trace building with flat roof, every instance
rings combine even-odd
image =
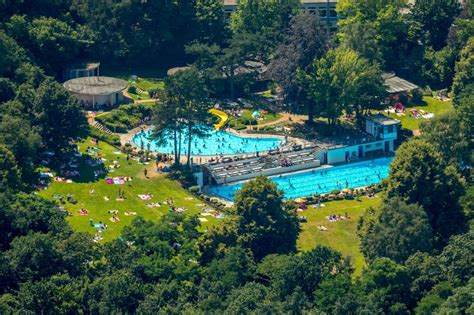
[[[302,10],[315,14],[318,14],[322,22],[330,24],[335,24],[338,18],[337,16],[336,7],[338,0],[301,0]],[[237,9],[239,0],[224,0],[224,10],[227,18],[228,16]]]
[[[67,90],[78,98],[82,106],[92,108],[96,108],[100,106],[112,106],[123,101],[123,91],[127,88],[128,84],[127,81],[115,78],[102,76],[93,76],[89,77],[85,77],[75,78],[67,81],[63,84],[66,90]]]
[[[99,70],[100,66],[100,62],[77,62],[66,67],[66,68],[63,72],[63,80],[67,80],[82,77],[100,76]]]

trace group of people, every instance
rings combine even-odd
[[[327,217],[328,221],[333,222],[341,220],[351,219],[350,218],[347,213],[347,211],[344,216],[340,215],[341,214],[335,215],[337,214],[332,214],[328,216]]]

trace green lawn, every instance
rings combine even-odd
[[[402,124],[402,127],[411,130],[415,130],[419,129],[420,123],[426,119],[421,118],[417,119],[413,118],[410,113],[410,109],[416,108],[417,109],[421,109],[427,112],[431,112],[438,116],[445,113],[449,111],[453,108],[452,102],[444,102],[436,99],[432,97],[424,97],[424,101],[427,105],[418,105],[406,107],[404,116],[399,116],[396,114],[389,114],[389,116],[394,118],[400,120]]]
[[[139,93],[137,90],[137,93],[129,93],[132,98],[132,99],[137,100],[150,99],[150,95],[147,91],[151,89],[156,89],[161,91],[164,90],[164,81],[160,79],[147,79],[139,77],[140,78],[138,78],[134,80],[130,78],[128,79],[129,85],[133,85],[140,89],[144,91],[143,93]]]
[[[111,240],[119,236],[124,226],[129,225],[135,216],[125,216],[124,212],[136,212],[138,216],[155,221],[168,212],[170,208],[162,203],[168,198],[172,198],[176,206],[187,208],[186,215],[194,215],[203,212],[203,208],[197,205],[204,203],[190,194],[176,182],[154,172],[152,165],[145,166],[133,160],[127,163],[124,155],[114,153],[115,148],[103,142],[99,145],[99,151],[106,160],[105,165],[112,164],[115,159],[122,167],[107,176],[134,176],[133,180],[129,184],[121,185],[106,184],[104,178],[93,181],[93,171],[97,168],[92,168],[79,159],[81,176],[72,183],[58,182],[53,182],[47,190],[38,193],[53,201],[53,195],[58,194],[65,196],[70,193],[78,200],[77,204],[65,203],[66,210],[72,214],[68,220],[75,230],[94,234],[97,230],[88,223],[91,218],[97,224],[100,220],[108,225],[108,229],[102,233],[105,241]],[[309,250],[319,244],[328,246],[350,257],[356,269],[356,275],[362,271],[364,264],[364,260],[359,250],[359,243],[356,233],[357,220],[369,206],[377,206],[380,202],[380,196],[374,199],[363,198],[359,201],[349,200],[328,202],[325,207],[317,209],[309,208],[302,215],[307,216],[308,222],[303,224],[298,244],[299,250]],[[346,211],[352,219],[330,223],[325,217],[331,214],[344,214]],[[202,229],[214,224],[218,224],[219,220],[211,216],[206,216],[207,222],[202,223]],[[110,210],[118,210],[120,222],[114,223],[109,220],[112,215],[106,212]],[[93,146],[89,139],[79,144],[80,152],[85,153],[86,146]],[[150,193],[154,195],[151,201],[143,201],[136,195]],[[119,188],[124,189],[126,198],[124,201],[117,201]],[[159,202],[163,205],[158,208],[150,208],[145,205],[150,202]],[[82,216],[77,213],[80,208],[86,208],[90,213],[86,216]],[[321,232],[316,228],[319,224],[327,227],[328,231]],[[145,178],[143,174],[145,167],[149,170],[149,178]],[[105,201],[103,197],[108,197],[110,201]]]
[[[302,230],[298,242],[298,246],[300,250],[309,250],[313,248],[317,245],[324,245],[339,251],[344,255],[349,256],[355,269],[355,275],[360,275],[365,264],[364,259],[359,249],[359,240],[356,234],[357,224],[359,217],[363,215],[366,209],[371,206],[379,206],[381,199],[380,195],[372,199],[365,197],[358,200],[347,200],[327,202],[324,207],[316,209],[309,207],[302,215],[307,217],[308,222],[302,224]],[[350,220],[342,220],[334,222],[329,222],[326,217],[332,214],[343,215],[347,212],[350,217]],[[324,225],[328,230],[326,231],[319,231],[318,226]]]
[[[119,236],[124,226],[129,225],[135,216],[125,216],[123,212],[136,212],[137,216],[141,216],[147,219],[156,220],[169,211],[169,207],[162,203],[169,198],[173,198],[176,207],[183,207],[189,209],[184,213],[191,215],[203,212],[203,208],[196,205],[204,203],[191,195],[176,182],[168,179],[163,175],[159,175],[152,169],[151,165],[146,166],[149,170],[149,179],[145,178],[143,174],[144,166],[131,159],[128,165],[124,154],[114,154],[115,148],[105,143],[100,143],[99,151],[106,160],[106,165],[111,164],[115,159],[122,167],[107,176],[134,176],[133,180],[129,184],[121,185],[106,184],[104,177],[95,181],[91,180],[93,169],[81,161],[79,169],[82,176],[73,183],[55,182],[46,190],[40,192],[41,196],[51,199],[54,194],[62,194],[65,198],[68,193],[72,194],[78,202],[74,205],[66,202],[65,209],[73,215],[67,218],[73,228],[78,231],[88,232],[94,234],[97,230],[88,223],[91,218],[97,224],[100,220],[108,225],[108,229],[102,233],[105,241],[110,240]],[[114,223],[109,220],[112,215],[106,212],[110,210],[118,210],[120,222]],[[137,194],[153,193],[153,197],[149,202],[139,199]],[[203,222],[203,230],[210,224],[215,224],[218,220],[211,216],[206,216],[207,222]],[[116,201],[119,187],[124,190],[126,199],[122,201]],[[80,144],[80,151],[84,153],[87,146],[93,145],[88,138],[86,141]],[[159,202],[163,205],[158,208],[150,208],[145,205],[150,202]],[[77,213],[80,208],[86,208],[90,213],[86,216],[82,216]],[[105,201],[103,197],[109,197],[110,201]],[[95,191],[91,194],[90,189]]]

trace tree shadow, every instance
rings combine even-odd
[[[76,183],[92,183],[105,178],[109,172],[100,157],[100,149],[97,150],[97,155],[84,154],[80,154],[76,151],[70,150],[66,152],[62,152],[59,156],[52,157],[47,164],[50,170],[57,174],[60,179],[71,180]]]

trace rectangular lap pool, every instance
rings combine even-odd
[[[277,184],[279,189],[283,190],[285,199],[304,197],[315,194],[328,193],[335,190],[340,190],[346,188],[357,188],[381,182],[384,178],[388,177],[390,165],[393,158],[383,158],[322,169],[293,174],[272,177],[271,180]],[[235,193],[242,187],[244,183],[230,184],[210,187],[209,191],[214,194],[228,200],[233,201]]]

